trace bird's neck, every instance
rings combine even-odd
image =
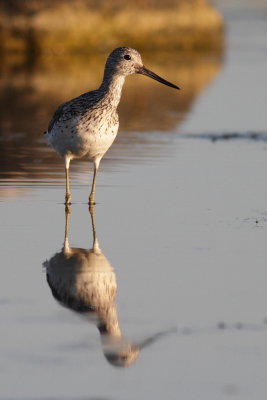
[[[108,305],[108,306],[97,309],[97,314],[99,322],[98,323],[98,328],[101,335],[115,337],[119,337],[121,336],[121,332],[119,324],[116,306],[115,302],[111,301]]]
[[[108,103],[111,107],[117,108],[118,105],[121,97],[122,88],[126,77],[120,74],[109,73],[108,71],[105,71],[104,78],[99,90],[103,92],[103,100]]]

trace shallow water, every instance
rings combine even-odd
[[[100,278],[112,294],[104,307],[112,316],[113,325],[120,329],[122,336],[100,334],[97,323],[101,311],[76,312],[66,299],[76,290],[70,282],[81,280],[91,290],[93,283],[85,283],[89,272],[94,276],[88,250],[93,248],[93,231],[87,201],[91,176],[88,161],[73,162],[71,169],[73,205],[69,217],[68,235],[70,247],[79,249],[84,259],[76,258],[75,267],[66,266],[70,278],[60,304],[56,299],[57,265],[48,274],[43,264],[62,251],[65,236],[64,180],[62,163],[46,146],[39,132],[49,112],[49,102],[37,104],[37,123],[28,123],[21,113],[3,117],[2,131],[6,132],[1,149],[0,222],[2,273],[0,296],[1,330],[0,353],[0,400],[49,399],[187,399],[265,399],[267,390],[266,369],[267,346],[266,235],[267,224],[266,143],[267,133],[265,111],[267,97],[264,85],[267,58],[262,50],[267,48],[266,9],[230,8],[220,2],[230,27],[227,31],[228,45],[222,68],[217,77],[204,91],[190,89],[192,94],[182,106],[183,91],[177,94],[152,82],[153,94],[148,93],[145,107],[157,92],[157,103],[165,103],[163,122],[149,129],[154,103],[148,121],[136,112],[135,119],[127,123],[130,112],[122,105],[122,126],[119,138],[101,165],[96,196],[95,227],[101,253]],[[121,346],[133,350],[133,364],[126,368],[113,366],[114,357],[106,358],[107,349],[114,353]],[[179,81],[171,66],[162,71],[154,70],[184,86],[188,80]],[[26,90],[34,94],[30,109],[41,96],[40,82],[35,89],[32,80]],[[130,84],[123,92],[125,105],[128,91],[133,105],[136,93]],[[243,39],[249,25],[249,41]],[[118,290],[114,304],[114,280]]]

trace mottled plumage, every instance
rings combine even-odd
[[[66,220],[64,246],[62,250],[43,263],[46,272],[47,282],[56,300],[62,305],[78,313],[87,319],[95,323],[100,333],[102,346],[105,356],[110,363],[117,366],[127,366],[132,364],[136,359],[140,351],[140,347],[129,340],[122,335],[117,313],[116,300],[117,285],[115,272],[109,261],[101,251],[96,235],[94,219],[94,206],[90,206],[90,211],[92,220],[93,238],[93,248],[89,250],[81,248],[73,248],[69,246],[68,235],[68,227],[69,211],[66,207]]]
[[[99,88],[93,91],[85,93],[61,105],[56,111],[49,125],[47,132],[48,142],[54,149],[57,153],[63,157],[65,161],[66,179],[66,194],[65,198],[66,204],[70,204],[69,173],[69,164],[71,159],[86,156],[93,160],[94,166],[94,175],[91,193],[89,199],[90,204],[94,203],[95,184],[97,171],[102,158],[113,142],[118,132],[119,122],[117,111],[117,107],[120,101],[122,88],[126,77],[131,74],[138,73],[148,76],[166,85],[179,89],[177,86],[161,78],[143,66],[140,54],[136,50],[126,47],[122,47],[114,50],[108,57],[105,67],[103,80]]]

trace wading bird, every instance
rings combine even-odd
[[[100,335],[103,352],[108,362],[114,366],[123,367],[132,365],[136,360],[141,350],[146,347],[151,345],[156,341],[173,332],[174,331],[169,329],[165,331],[156,333],[141,340],[135,341],[124,336],[121,330],[118,315],[116,301],[117,284],[115,271],[109,261],[101,250],[99,244],[96,234],[94,211],[94,206],[90,206],[90,210],[93,238],[93,247],[89,250],[82,248],[74,248],[69,245],[68,232],[70,208],[66,206],[65,213],[65,231],[64,242],[62,250],[54,255],[43,263],[46,272],[47,282],[55,299],[63,306],[75,312],[84,318],[85,321],[92,322],[97,326]]]
[[[167,81],[146,68],[143,64],[140,54],[134,49],[127,47],[121,47],[114,50],[108,57],[105,66],[103,80],[99,88],[93,91],[87,92],[59,106],[54,115],[45,134],[47,135],[48,142],[59,155],[64,158],[65,163],[66,183],[65,205],[70,204],[71,198],[69,182],[69,166],[72,159],[87,156],[94,162],[94,170],[93,181],[91,191],[89,198],[89,204],[94,204],[96,180],[96,177],[100,162],[102,158],[112,144],[118,132],[119,122],[117,111],[117,107],[120,101],[122,89],[126,76],[136,73],[145,75],[175,89],[179,89],[179,87]]]

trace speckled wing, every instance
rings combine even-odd
[[[95,91],[87,92],[70,101],[64,103],[58,107],[51,120],[48,127],[48,134],[52,130],[55,124],[59,121],[67,121],[73,118],[78,116],[82,116],[90,107],[94,106],[98,103],[99,99],[99,95],[96,90]]]
[[[53,128],[54,125],[61,116],[62,115],[64,111],[64,107],[66,104],[67,103],[63,103],[63,104],[59,106],[57,110],[55,112],[49,124],[47,132],[49,133]]]

